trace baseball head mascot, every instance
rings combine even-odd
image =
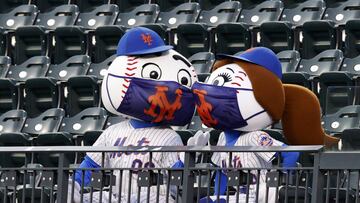
[[[218,145],[233,146],[281,146],[285,144],[272,138],[265,132],[261,130],[281,120],[283,127],[283,133],[289,144],[294,145],[319,145],[323,144],[330,145],[337,143],[337,139],[331,137],[325,134],[321,126],[320,106],[317,97],[309,90],[301,86],[282,84],[281,80],[282,75],[280,62],[275,54],[269,49],[263,47],[251,48],[240,55],[219,55],[212,72],[206,84],[202,83],[195,83],[192,88],[195,96],[197,110],[204,124],[209,127],[224,131],[219,138]],[[267,152],[265,153],[234,153],[232,162],[235,167],[258,168],[271,167],[271,161],[276,153]],[[280,153],[283,167],[294,167],[299,156],[297,152]],[[226,188],[226,173],[218,172],[216,177],[215,194],[224,195]],[[266,172],[262,171],[256,179],[260,183],[259,202],[266,202],[264,198],[266,193],[264,189]],[[224,153],[214,153],[212,161],[219,166],[226,167],[228,156]],[[250,197],[256,195],[256,189],[249,187]],[[269,202],[275,202],[275,195],[268,194]]]
[[[183,126],[189,123],[195,110],[195,105],[191,88],[197,78],[193,67],[188,60],[169,46],[165,45],[162,39],[152,30],[138,26],[126,32],[119,42],[117,50],[117,56],[110,66],[102,83],[102,101],[107,110],[114,114],[120,115],[130,118],[125,121],[111,126],[102,133],[93,146],[183,146],[180,136],[168,126]],[[122,190],[115,189],[111,198],[115,199],[121,195],[121,202],[137,202],[137,168],[156,167],[156,168],[181,167],[182,163],[177,153],[153,153],[151,163],[149,159],[149,153],[107,153],[104,161],[105,167],[118,168],[134,168],[131,176],[127,170],[122,173],[122,184],[118,181],[115,188],[119,188],[120,183]],[[99,168],[102,162],[101,153],[88,153],[81,165],[84,168]],[[91,174],[88,170],[83,176],[80,170],[76,173],[77,186],[89,184]],[[160,185],[159,202],[165,202],[166,188]],[[150,203],[157,199],[156,186],[150,188]],[[142,187],[141,196],[141,201],[147,198],[147,189]],[[102,198],[103,202],[108,202],[109,194],[103,192]],[[120,170],[114,170],[115,176],[120,177]],[[204,135],[198,132],[196,141]],[[98,197],[95,192],[92,199],[96,200]],[[133,182],[130,187],[129,181]]]

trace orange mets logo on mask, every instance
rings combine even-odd
[[[213,127],[218,124],[218,121],[211,116],[211,112],[213,108],[212,105],[205,100],[205,95],[208,93],[204,90],[202,90],[194,89],[193,92],[195,94],[198,96],[200,102],[199,106],[197,103],[196,105],[198,113],[199,114],[202,121],[205,125],[209,127]]]
[[[141,35],[143,42],[149,46],[151,45],[153,40],[152,41],[152,36],[149,34],[141,34]]]
[[[175,93],[176,93],[176,97],[174,102],[170,103],[167,97],[166,92],[168,91],[168,87],[164,86],[157,86],[156,89],[156,93],[153,95],[149,96],[148,101],[150,102],[150,106],[149,109],[145,109],[144,112],[145,114],[150,116],[154,118],[155,119],[151,122],[159,123],[157,122],[162,122],[164,119],[169,121],[170,120],[174,119],[174,113],[181,108],[182,104],[181,105],[182,91],[181,89],[177,89]],[[157,107],[159,110],[158,114],[156,111]]]

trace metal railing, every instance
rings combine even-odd
[[[67,146],[65,147],[0,147],[0,154],[4,155],[1,160],[0,197],[1,202],[78,202],[216,202],[280,202],[359,202],[359,190],[360,152],[325,152],[322,146],[253,147],[224,147],[216,146],[194,147],[83,147]],[[88,185],[80,185],[75,181],[75,171],[79,170],[79,166],[74,164],[73,157],[81,157],[90,152],[98,154],[101,159],[101,168],[82,168],[80,171],[82,183],[86,178],[85,171],[92,170]],[[252,167],[244,160],[237,162],[239,158],[254,154],[268,153],[273,152],[277,158],[270,164],[259,167]],[[300,152],[302,165],[290,168],[284,168],[281,164],[281,158],[277,156],[282,152]],[[174,153],[184,156],[184,165],[180,168],[173,168],[163,163],[156,163],[161,157],[170,155]],[[226,194],[213,196],[214,191],[218,185],[214,186],[214,175],[218,172],[222,172],[227,175]],[[134,155],[148,164],[142,164],[128,165],[133,167],[116,167],[116,162],[125,156]],[[210,162],[213,153],[223,153],[227,158],[225,166],[216,166]],[[16,159],[18,164],[24,162],[23,166],[8,165],[10,159]],[[53,166],[47,166],[48,160],[52,160]]]

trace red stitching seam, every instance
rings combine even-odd
[[[121,85],[127,89],[129,87],[124,84]]]
[[[134,76],[136,74],[134,73],[130,74],[126,73],[124,74],[127,76]]]
[[[138,63],[138,61],[131,62],[127,61],[129,62],[126,64],[130,66]]]
[[[126,69],[130,71],[132,71],[138,68],[136,67],[127,67]]]

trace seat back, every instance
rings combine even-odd
[[[117,26],[101,26],[103,27],[98,27],[94,32],[93,41],[92,39],[93,53],[93,62],[99,63],[116,53],[117,47],[119,40],[124,35],[126,30],[124,28]]]
[[[37,135],[42,133],[46,133],[57,132],[59,128],[63,118],[65,116],[65,112],[63,109],[59,108],[51,108],[53,109],[49,109],[42,113],[38,116],[34,118],[28,118],[26,121],[23,129],[22,132],[27,133],[33,135]]]
[[[294,32],[290,23],[277,21],[278,22],[265,22],[260,25],[260,45],[266,47],[270,48],[272,50],[276,53],[286,50],[291,50],[293,49],[295,45]]]
[[[156,20],[160,11],[159,5],[155,4],[144,4],[142,5],[137,7],[132,10],[132,11],[124,13],[120,13],[117,18],[115,24],[117,25],[121,25],[127,27],[133,27],[142,25],[146,24],[155,23]]]
[[[279,20],[283,9],[283,5],[282,1],[278,0],[274,0],[270,1],[265,1],[259,4],[252,8],[248,9],[242,9],[238,22],[246,23],[247,24],[252,25],[256,25],[256,26],[260,25],[264,22],[276,21]]]
[[[294,72],[296,71],[301,58],[300,59],[300,54],[298,51],[294,50],[287,50],[285,51],[279,52],[277,55],[281,63],[283,73],[290,72]]]
[[[200,12],[199,17],[197,22],[202,23],[204,23],[210,26],[216,26],[223,23],[236,22],[239,16],[241,10],[241,6],[240,2],[234,1],[226,1],[209,10],[203,10]]]
[[[7,51],[7,41],[6,36],[7,38],[6,30],[2,28],[0,28],[0,56],[5,56],[5,54]]]
[[[354,74],[360,74],[360,56],[358,56],[354,58],[344,58],[344,60],[341,66],[340,70],[343,71],[348,72]]]
[[[10,29],[15,29],[22,26],[33,25],[33,24],[38,13],[38,8],[34,5],[22,5],[15,8],[9,12],[0,14],[0,24],[3,28]]]
[[[76,5],[72,4],[69,4],[65,5],[61,5],[57,7],[56,7],[52,10],[45,13],[39,13],[39,14],[35,23],[35,25],[39,25],[43,26],[48,29],[54,29],[58,27],[66,26],[70,26],[74,25],[79,13],[79,9]]]
[[[37,6],[39,10],[41,13],[45,13],[51,11],[55,8],[63,5],[70,4],[68,3],[73,1],[65,0],[32,0],[31,3]]]
[[[306,22],[308,21],[315,20],[320,20],[322,17],[325,10],[326,6],[325,2],[322,0],[307,0],[309,1],[302,2],[296,5],[296,7],[292,8],[286,8],[284,9],[281,17],[281,21],[287,21],[292,23],[296,25],[301,25]]]
[[[159,17],[158,15],[157,23],[161,23],[166,25],[167,27],[174,28],[181,24],[191,23],[195,23],[199,15],[200,11],[200,6],[198,3],[192,2],[188,2],[190,3],[184,3],[167,12],[160,12]]]
[[[87,75],[91,75],[97,77],[99,79],[103,79],[103,78],[105,75],[109,66],[110,66],[113,61],[117,56],[116,54],[113,55],[103,61],[99,63],[91,63],[90,68],[89,66],[89,70],[87,74]]]
[[[15,8],[19,6],[24,5],[29,3],[29,0],[2,0],[0,9],[0,13],[7,13],[14,9]]]
[[[88,76],[77,76],[79,77],[74,77],[70,78],[67,82],[67,89],[68,93],[67,98],[67,109],[66,107],[67,112],[70,117],[75,115],[79,113],[87,108],[94,107],[98,107],[100,104],[99,86],[96,79],[94,77]]]
[[[39,26],[28,26],[24,27],[19,27],[15,32],[15,41],[16,39],[15,48],[15,58],[14,63],[16,64],[20,64],[32,57],[35,56],[46,56],[48,52],[48,40],[47,35],[44,28]]]
[[[108,4],[109,1],[107,0],[75,0],[75,2],[74,2],[79,8],[82,13],[88,12],[93,10],[94,8],[99,7],[105,4]]]
[[[324,72],[334,71],[338,71],[340,68],[343,58],[343,54],[341,50],[335,50],[327,50],[321,53],[310,59],[302,59],[300,62],[298,70],[300,72],[305,72],[310,74],[311,75],[319,75]]]
[[[156,1],[160,7],[161,11],[161,12],[168,11],[169,11],[182,4],[187,1],[181,0],[158,0]]]
[[[208,32],[207,27],[201,24],[183,24],[178,26],[177,31],[177,39],[176,50],[186,57],[189,57],[194,54],[200,52],[205,52],[210,51],[210,46],[211,42],[209,30]]]
[[[330,20],[335,22],[336,24],[343,25],[349,20],[355,19],[359,19],[360,17],[360,1],[354,0],[348,0],[343,2],[339,2],[330,7],[328,5],[323,17],[324,20]]]
[[[25,111],[23,110],[11,110],[5,113],[0,116],[0,133],[4,133],[19,132],[21,131],[24,125],[27,115]]]
[[[84,110],[72,117],[66,117],[64,118],[60,128],[61,133],[62,132],[67,132],[72,134],[81,135],[88,131],[101,130],[102,130],[105,124],[107,117],[106,110],[102,108],[94,107],[93,108],[89,108]]]
[[[105,129],[113,125],[117,124],[126,120],[126,118],[122,116],[109,116],[107,119],[105,126]]]
[[[217,53],[234,54],[240,51],[244,51],[250,48],[251,46],[251,35],[250,31],[248,27],[238,23],[227,23],[225,24],[221,24],[216,27],[216,38],[217,40],[215,44],[215,52]]]
[[[31,78],[25,81],[25,94],[26,92],[25,101],[25,107],[24,107],[28,114],[28,117],[33,118],[38,116],[49,109],[58,108],[60,107],[63,101],[63,92],[59,90],[55,80],[48,78]]]
[[[211,68],[215,60],[215,56],[213,53],[209,52],[202,52],[192,55],[189,59],[189,61],[193,66],[197,74],[208,73],[210,73]]]
[[[55,38],[55,44],[53,56],[53,61],[55,64],[59,64],[63,62],[73,56],[78,55],[82,55],[86,54],[88,50],[87,43],[87,37],[83,29],[79,27],[75,26],[68,26],[66,27],[62,27],[56,28],[54,32]]]
[[[337,31],[333,22],[329,21],[308,21],[310,22],[305,22],[303,25],[303,38],[302,43],[303,41],[302,53],[302,57],[307,59],[311,58],[320,53],[326,50],[333,49],[337,48]]]
[[[45,77],[46,74],[50,65],[50,58],[49,58],[45,56],[35,56],[31,58],[30,58],[21,64],[17,65],[11,67],[11,70],[6,77],[14,79],[18,81],[24,81],[30,78]]]
[[[113,25],[118,14],[119,10],[118,6],[114,4],[106,4],[96,7],[91,11],[84,13],[86,12],[81,12],[75,24],[79,26],[81,26],[87,29],[95,29],[100,26],[109,25]]]
[[[72,77],[86,74],[90,66],[91,60],[89,56],[85,55],[77,55],[68,59],[62,63],[60,64],[51,65],[47,74],[47,77],[52,77],[56,79],[65,81]]]
[[[360,20],[349,20],[345,25],[345,31],[346,35],[345,40],[345,56],[349,58],[352,58],[357,56],[360,55]]]
[[[7,56],[0,56],[0,78],[5,78],[8,72],[9,68],[11,64],[11,58]]]
[[[13,109],[17,109],[19,107],[21,100],[21,95],[20,95],[18,87],[16,86],[16,82],[8,79],[0,79],[0,114],[8,111]]]
[[[358,105],[352,105],[350,106],[346,106],[340,109],[336,112],[332,114],[325,115],[322,120],[323,120],[323,125],[324,129],[330,133],[340,133],[346,129],[354,128],[358,128],[359,127],[360,117],[360,106]]]

